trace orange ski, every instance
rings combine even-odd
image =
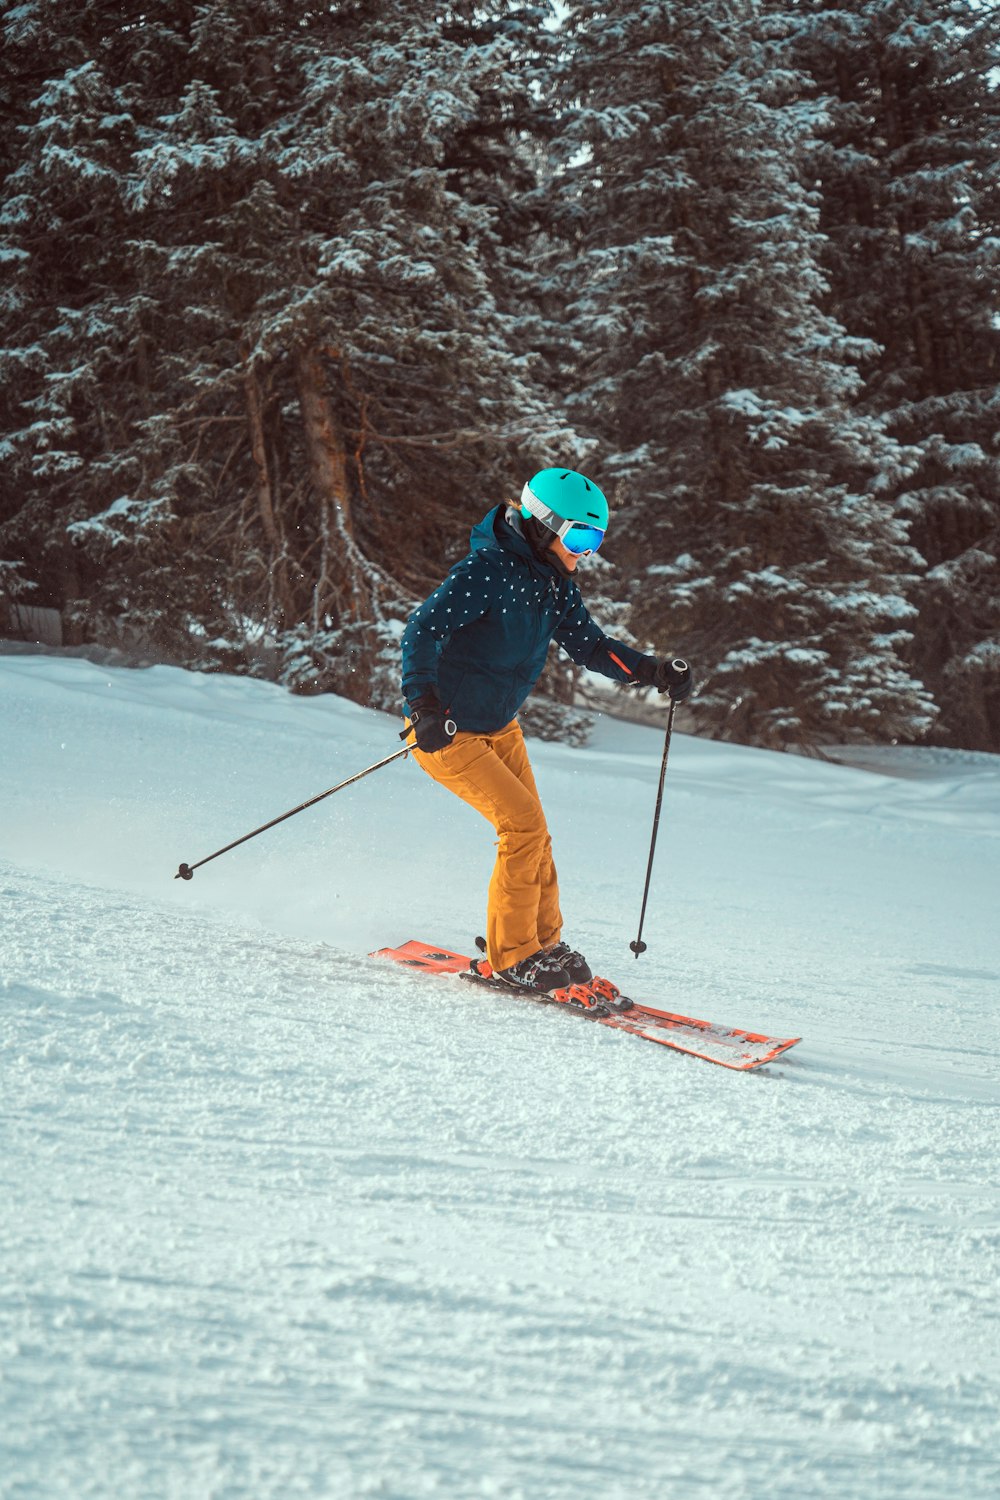
[[[482,968],[470,957],[412,939],[398,948],[382,948],[369,956],[441,975],[453,975],[514,997],[562,1005],[565,1009],[601,1024],[734,1070],[747,1071],[764,1065],[797,1044],[802,1038],[779,1039],[653,1008],[627,999],[609,980],[595,979],[591,984],[535,996],[496,979],[485,962]]]

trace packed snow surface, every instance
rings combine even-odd
[[[601,970],[655,1005],[804,1041],[760,1073],[732,1073],[545,1007],[371,961],[368,950],[416,936],[466,952],[481,925],[494,836],[484,821],[402,759],[179,881],[175,871],[397,749],[397,721],[334,698],[297,699],[268,684],[170,669],[110,670],[78,659],[0,656],[0,1202],[0,1493],[4,1500],[505,1497],[529,1500],[823,1500],[996,1500],[998,1456],[997,1193],[1000,773],[995,757],[933,754],[861,770],[674,736],[642,960],[632,958],[663,734],[604,718],[587,750],[531,742],[562,879],[567,934]]]

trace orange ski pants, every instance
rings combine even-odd
[[[449,747],[429,755],[414,749],[414,759],[428,775],[473,807],[492,824],[497,834],[497,857],[488,892],[486,941],[489,961],[494,969],[504,969],[559,941],[562,927],[556,870],[552,858],[551,841],[519,723],[515,720],[491,735],[458,731]]]

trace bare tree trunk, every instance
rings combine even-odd
[[[264,431],[261,393],[255,370],[248,359],[245,363],[243,381],[253,462],[256,475],[256,493],[257,507],[265,535],[273,555],[277,555],[281,550],[281,541],[276,521],[267,457],[267,451]]]
[[[314,617],[317,623],[323,615],[333,609],[342,623],[364,623],[374,619],[373,601],[363,559],[356,542],[345,436],[327,392],[323,356],[315,346],[300,349],[295,356],[296,379],[310,465],[310,475],[320,513],[321,556],[314,593]]]
[[[280,490],[272,481],[264,419],[264,401],[257,372],[249,359],[249,351],[245,349],[243,382],[252,458],[256,478],[255,487],[256,509],[263,529],[269,553],[267,569],[267,618],[269,626],[276,627],[295,616],[293,596],[289,581],[287,549],[275,502]]]

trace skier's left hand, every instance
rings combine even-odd
[[[417,747],[425,754],[437,753],[450,745],[456,732],[455,722],[447,717],[436,692],[428,689],[424,694],[414,700],[411,706],[411,728],[416,740]]]

